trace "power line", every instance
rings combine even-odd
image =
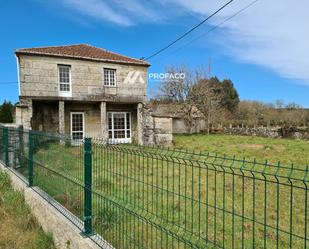
[[[150,57],[145,58],[145,60],[148,60],[153,57],[164,51],[173,45],[199,27],[214,16],[230,4],[235,0],[231,0],[225,4],[217,10],[214,12],[201,22],[192,28],[175,40],[166,46],[149,56]]]
[[[189,42],[174,50],[172,53],[173,54],[194,42],[202,38],[218,28],[230,20],[243,12],[258,2],[260,0],[255,0],[250,3],[235,13],[218,24],[214,26],[204,33],[197,37],[189,41]],[[157,52],[150,56],[145,59],[146,60],[151,58],[165,50],[183,38],[198,27],[200,26],[220,11],[232,2],[235,0],[231,0],[205,19],[200,23],[188,31],[183,35],[167,46],[161,49]],[[0,80],[0,85],[3,84],[18,84],[18,82],[16,81],[5,81],[1,82]]]
[[[233,18],[237,16],[249,8],[253,5],[257,3],[260,0],[255,0],[244,7],[238,11],[234,13],[234,14],[223,20],[223,21],[216,25],[211,28],[204,33],[197,37],[191,40],[187,43],[186,43],[180,47],[172,51],[172,53],[166,57],[172,56],[170,55],[174,54],[180,50],[196,41],[204,37],[213,31],[220,27],[227,22]]]

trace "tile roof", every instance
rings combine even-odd
[[[86,44],[79,44],[77,45],[53,46],[47,47],[25,48],[15,50],[16,55],[21,54],[41,55],[46,56],[51,56],[71,58],[76,58],[80,59],[100,61],[109,62],[120,63],[141,65],[146,66],[150,66],[150,64],[144,60],[138,59],[133,58],[122,55],[100,48],[96,47]]]

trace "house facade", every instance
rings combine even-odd
[[[86,44],[76,45],[19,49],[14,51],[17,59],[19,84],[19,104],[16,109],[16,123],[30,129],[41,131],[56,132],[71,135],[72,139],[77,140],[87,136],[108,139],[118,142],[132,142],[143,143],[143,104],[146,100],[147,76],[147,70],[150,65],[143,60],[135,59]]]

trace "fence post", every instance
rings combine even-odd
[[[84,145],[84,230],[83,234],[86,236],[90,236],[93,234],[92,227],[92,145],[91,138],[85,138]]]
[[[33,133],[30,129],[29,134],[29,144],[28,161],[28,186],[31,187],[33,186],[33,154],[34,144],[33,137]]]
[[[5,127],[3,129],[3,138],[4,154],[4,159],[5,167],[8,167],[9,165],[9,142],[8,129],[9,128]]]
[[[24,137],[24,132],[23,127],[21,124],[18,128],[18,138],[19,148],[18,155],[19,167],[23,167],[24,165],[24,139],[23,135]]]

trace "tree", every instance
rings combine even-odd
[[[203,68],[197,68],[193,70],[190,70],[184,66],[174,67],[176,66],[170,66],[165,73],[169,74],[179,74],[183,73],[185,77],[180,79],[178,78],[170,78],[163,80],[160,86],[160,94],[161,92],[160,102],[175,103],[181,104],[181,110],[187,126],[192,128],[194,124],[194,119],[198,111],[203,114],[204,117],[207,122],[207,129],[209,134],[210,126],[216,123],[222,124],[227,118],[232,119],[238,108],[239,100],[239,96],[231,80],[226,79],[221,82],[217,77],[208,78]]]
[[[10,103],[12,102],[6,102],[5,100],[0,109],[0,122],[3,123],[12,123],[13,121],[12,110],[12,106],[14,106]]]
[[[224,95],[223,87],[217,77],[213,77],[209,79],[203,79],[198,82],[193,86],[189,96],[188,101],[194,104],[203,115],[207,122],[207,133],[210,134],[210,127],[218,116],[219,116],[223,109],[222,102]]]
[[[160,95],[160,101],[169,102],[183,102],[186,98],[187,97],[190,90],[190,83],[185,79],[187,78],[181,78],[177,77],[179,78],[164,78],[161,83],[159,87]],[[187,69],[183,66],[175,67],[177,66],[171,66],[166,69],[166,74],[171,75],[182,74],[187,75]]]
[[[239,109],[238,120],[243,124],[256,127],[257,126],[267,124],[267,122],[265,122],[265,115],[267,108],[267,106],[263,103],[256,101],[241,101],[239,105]]]
[[[283,122],[285,126],[300,126],[306,123],[306,111],[299,105],[293,102],[289,103],[288,103],[285,108],[281,115],[282,117]]]
[[[159,98],[160,102],[175,103],[180,104],[180,111],[182,112],[184,121],[188,130],[188,133],[192,133],[194,126],[194,120],[196,115],[198,111],[195,105],[194,101],[189,101],[187,96],[189,96],[193,86],[200,80],[206,78],[205,74],[202,68],[199,68],[194,70],[190,70],[184,66],[171,66],[167,68],[166,73],[171,74],[184,74],[186,77],[179,79],[175,79],[171,78],[163,80],[160,85],[160,96]]]
[[[224,94],[222,101],[222,105],[229,111],[234,114],[237,110],[240,100],[239,101],[239,96],[236,89],[235,89],[233,84],[231,80],[227,79],[226,79],[222,81],[222,85]]]
[[[276,100],[275,106],[277,109],[281,109],[284,108],[285,104],[284,105],[284,101],[279,99],[280,100]]]
[[[163,79],[159,87],[160,94],[159,98],[161,102],[176,102],[181,103],[185,102],[191,90],[193,85],[194,85],[201,79],[205,79],[206,75],[202,68],[193,70],[188,69],[186,66],[182,65],[180,66],[171,66],[167,67],[165,74],[173,76],[177,76],[181,75],[185,77],[178,78],[180,77],[171,77]]]

